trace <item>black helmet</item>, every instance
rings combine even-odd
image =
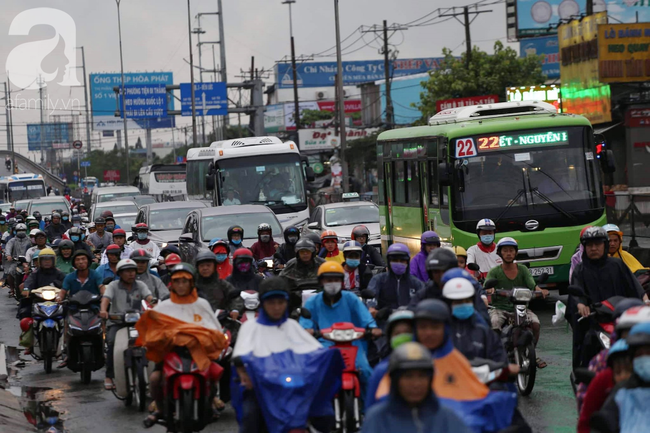
[[[71,227],[69,230],[69,234],[70,236],[77,235],[81,237],[82,233],[82,231],[80,227]]]
[[[282,296],[289,300],[289,290],[287,286],[286,281],[282,278],[274,277],[263,280],[260,284],[258,292],[259,293],[260,301],[263,301],[268,298],[274,296]]]
[[[74,249],[74,244],[71,240],[65,239],[66,240],[61,240],[59,244],[58,243],[58,248],[59,250],[68,248],[69,249]]]
[[[240,235],[243,240],[244,236],[244,230],[241,226],[237,225],[234,225],[229,228],[227,232],[227,237],[229,242],[233,241],[232,240],[232,235],[236,233],[240,234]]]
[[[306,238],[312,241],[315,247],[316,246],[317,247],[321,245],[322,243],[320,237],[317,233],[314,232],[310,232],[304,236],[303,239]]]
[[[351,233],[351,240],[356,240],[357,237],[361,236],[365,236],[369,239],[370,233],[369,229],[365,226],[363,225],[359,225],[354,227]]]
[[[53,212],[51,215],[52,220],[54,218],[61,218],[61,217],[60,213],[56,212]]]
[[[103,217],[99,216],[100,217],[95,218],[94,223],[97,224],[105,224],[106,221],[105,220]]]
[[[300,237],[300,234],[299,229],[293,226],[288,226],[284,231],[284,236],[285,242],[290,243],[288,239],[289,236],[294,235]]]
[[[142,249],[137,249],[131,253],[130,258],[131,259],[137,262],[138,261],[145,261],[149,262],[151,258],[151,256],[146,250]]]
[[[170,273],[170,277],[173,277],[174,274],[178,272],[189,272],[192,276],[193,281],[196,281],[196,272],[195,268],[191,265],[183,262],[177,265],[176,265],[171,269]]]
[[[14,218],[16,219],[16,223],[24,223],[25,221],[24,217],[22,215],[18,215]]]
[[[164,257],[165,257],[170,254],[174,253],[180,255],[180,251],[178,247],[174,245],[169,245],[164,248],[161,251],[160,255]]]
[[[76,257],[80,256],[84,256],[88,258],[89,264],[92,262],[93,258],[89,252],[82,248],[75,251],[72,257],[72,263],[74,264]]]
[[[446,248],[435,248],[428,256],[426,262],[426,271],[429,272],[433,270],[439,270],[446,271],[453,268],[458,266],[458,260],[454,252]]]
[[[422,319],[426,319],[434,321],[447,323],[450,319],[449,307],[442,301],[438,299],[426,299],[417,304],[414,315],[415,320]]]
[[[607,233],[604,228],[598,226],[589,227],[585,229],[581,236],[580,241],[583,246],[585,246],[587,242],[594,241],[600,241],[604,243],[609,244],[609,238]],[[607,249],[605,252],[607,253]]]
[[[423,370],[428,372],[433,376],[434,371],[433,363],[433,359],[429,350],[419,343],[411,342],[407,342],[396,348],[392,353],[389,360],[388,370],[390,375],[392,376],[397,373],[407,370]]]
[[[6,222],[6,216],[4,214],[0,214],[0,220],[5,220]]]
[[[207,249],[201,249],[196,256],[195,262],[198,267],[199,263],[208,261],[212,262],[216,264],[217,262],[216,255],[211,251]]]
[[[309,239],[307,238],[300,238],[296,243],[294,249],[296,253],[302,250],[308,250],[313,253],[311,254],[315,254],[317,253],[315,244]]]

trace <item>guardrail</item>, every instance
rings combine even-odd
[[[629,245],[632,248],[640,246],[637,238],[646,239],[650,239],[650,194],[632,194],[618,191],[615,195],[616,199],[614,207],[608,209],[608,219],[620,227],[625,234],[631,238]]]
[[[15,155],[17,167],[23,171],[30,173],[39,174],[43,176],[47,185],[52,185],[53,188],[60,188],[61,194],[66,184],[59,177],[52,174],[46,170],[40,165],[32,161],[28,158],[17,153]],[[0,159],[4,159],[8,156],[12,156],[11,151],[0,150]]]

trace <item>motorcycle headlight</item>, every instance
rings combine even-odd
[[[348,342],[353,341],[357,339],[364,334],[358,333],[353,329],[348,329],[346,330],[335,330],[323,336],[327,339],[336,342]]]
[[[168,243],[167,242],[163,242],[160,244],[160,248],[163,249],[167,247],[168,245]]]
[[[140,313],[126,313],[124,317],[124,321],[127,323],[133,323],[137,322],[140,318]]]
[[[514,290],[513,297],[518,301],[523,302],[527,302],[531,300],[532,298],[532,293],[529,289],[519,288]]]
[[[604,348],[609,350],[611,342],[610,337],[606,334],[602,332],[598,332],[598,337]]]
[[[129,338],[137,338],[139,337],[139,333],[138,333],[137,329],[133,328],[130,328],[129,331]]]
[[[55,291],[51,290],[46,290],[42,292],[41,291],[42,298],[45,300],[51,301],[51,300],[55,299],[56,295]]]

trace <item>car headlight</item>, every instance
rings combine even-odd
[[[168,245],[168,243],[167,242],[163,242],[160,244],[160,248],[163,249],[167,247]]]

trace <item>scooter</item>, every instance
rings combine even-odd
[[[64,315],[63,306],[53,301],[61,290],[51,286],[46,286],[32,291],[29,296],[35,298],[32,307],[32,312],[34,339],[34,345],[31,352],[32,357],[37,360],[43,360],[45,372],[48,374],[52,372],[52,364],[53,358],[58,358],[62,352],[62,339],[64,327]]]
[[[98,314],[101,295],[94,294],[88,291],[82,290],[71,297],[68,302],[69,307],[67,331],[69,336],[67,351],[68,357],[68,368],[74,372],[79,372],[83,383],[90,384],[92,372],[101,369],[105,362],[103,336],[102,321]]]
[[[240,296],[244,301],[244,305],[245,309],[243,313],[240,318],[240,322],[243,323],[249,320],[255,320],[259,314],[258,310],[260,303],[259,297],[259,293],[253,290],[241,291]]]
[[[225,403],[229,402],[231,398],[230,380],[231,376],[231,363],[232,353],[237,340],[238,333],[245,318],[244,316],[241,321],[230,318],[227,310],[217,310],[215,313],[217,319],[223,327],[223,331],[228,343],[227,347],[223,349],[217,361],[223,370],[223,373],[216,389],[216,397]],[[219,411],[225,408],[220,406]]]

